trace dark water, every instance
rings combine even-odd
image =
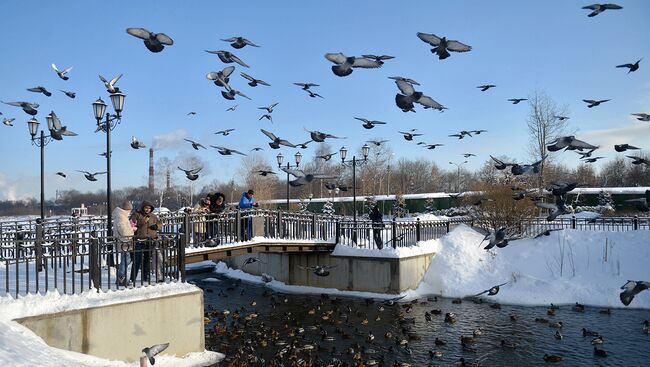
[[[416,303],[406,302],[388,306],[379,301],[369,304],[362,299],[312,295],[296,295],[276,293],[262,286],[248,284],[211,274],[195,275],[192,281],[205,290],[205,311],[210,320],[206,325],[206,349],[225,353],[227,358],[219,365],[238,366],[368,366],[375,362],[380,366],[408,365],[415,366],[460,365],[459,360],[462,356],[468,363],[478,363],[482,366],[532,366],[554,364],[543,360],[544,353],[559,355],[564,361],[555,364],[567,366],[650,366],[650,336],[643,332],[643,321],[650,318],[650,310],[615,309],[608,315],[600,313],[602,309],[587,307],[584,312],[576,312],[571,305],[561,306],[554,316],[547,315],[548,307],[501,306],[498,310],[486,303],[477,304],[467,299],[456,305],[449,299],[420,299]],[[594,356],[592,336],[582,337],[582,327],[598,332],[605,341],[599,347],[609,353],[606,358]],[[555,338],[556,329],[546,323],[536,322],[535,318],[543,318],[552,323],[562,321],[562,341]],[[464,349],[460,341],[461,336],[471,336],[478,327],[483,333]],[[449,323],[444,321],[447,311],[456,314],[456,323]],[[442,315],[431,315],[431,321],[426,321],[425,312],[441,309]],[[502,338],[515,344],[515,349],[500,347]],[[442,352],[442,358],[432,358],[429,353],[433,350]],[[436,337],[446,342],[443,347],[433,344]],[[201,281],[206,277],[219,278],[219,282]],[[230,311],[229,316],[222,316],[225,309]],[[511,321],[511,315],[516,315],[517,321]],[[375,340],[368,340],[371,333]]]

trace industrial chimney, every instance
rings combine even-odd
[[[151,192],[155,191],[154,190],[154,153],[153,148],[149,148],[149,174],[148,187]]]

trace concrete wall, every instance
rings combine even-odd
[[[245,259],[254,256],[258,257],[261,261],[246,266],[244,270],[250,274],[259,275],[266,273],[281,281],[291,285],[300,285],[354,291],[360,291],[397,294],[409,289],[415,289],[420,283],[430,264],[434,254],[429,254],[403,258],[380,258],[337,256],[333,256],[328,252],[302,253],[280,253],[265,252],[256,254],[249,254],[223,259],[232,268],[240,268]],[[300,268],[315,265],[328,265],[335,266],[331,271],[331,275],[324,277],[316,276],[310,271]]]
[[[16,320],[42,338],[49,346],[115,360],[130,362],[138,361],[142,348],[156,344],[169,342],[170,346],[163,354],[182,356],[188,353],[204,351],[203,296],[201,289],[176,295],[153,298],[138,301],[121,303],[98,307],[30,317]]]

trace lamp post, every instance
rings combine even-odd
[[[460,167],[464,164],[468,163],[467,159],[466,161],[465,161],[461,163],[455,163],[450,161],[449,164],[454,165],[457,167],[457,181],[456,190],[458,194],[460,191]]]
[[[106,152],[110,152],[106,154],[107,172],[107,236],[112,237],[112,226],[111,209],[112,205],[111,194],[111,162],[110,131],[118,125],[121,121],[121,114],[124,104],[125,96],[122,92],[111,93],[110,97],[115,113],[113,116],[105,111],[107,106],[101,98],[97,100],[92,104],[97,126],[96,132],[103,131],[106,133]],[[103,116],[106,119],[102,122]]]
[[[49,135],[45,137],[43,129],[40,132],[40,136],[36,139],[37,130],[38,132],[39,123],[35,118],[31,118],[28,122],[28,127],[31,138],[32,145],[34,145],[40,148],[40,215],[41,223],[44,219],[44,149],[47,144],[53,140]],[[48,124],[48,128],[53,129],[53,119],[50,113],[46,117]]]
[[[297,169],[298,168],[301,161],[302,155],[299,151],[294,155],[295,165],[291,166],[289,162],[286,163],[287,176],[286,195],[286,203],[287,211],[291,210],[290,209],[289,196],[289,177],[290,179],[288,170],[289,171],[292,167],[293,168]],[[281,168],[283,163],[284,157],[280,152],[276,157],[277,162],[278,164],[278,168]]]
[[[351,162],[353,174],[352,182],[353,196],[353,220],[356,227],[356,220],[357,214],[356,207],[356,169],[357,163],[362,164],[367,163],[367,159],[369,152],[369,146],[366,144],[364,144],[361,149],[362,149],[363,160],[358,162],[354,155]],[[350,161],[346,162],[345,160],[347,156],[347,149],[344,147],[342,147],[339,152],[341,159],[342,165],[346,166],[350,164]]]

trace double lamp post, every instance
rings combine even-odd
[[[369,146],[366,144],[364,144],[361,149],[362,149],[363,160],[359,161],[356,158],[356,156],[353,156],[352,161],[346,161],[347,153],[347,149],[344,147],[341,148],[339,152],[341,159],[341,164],[344,166],[352,166],[352,174],[353,172],[352,180],[353,202],[353,219],[356,228],[357,215],[356,194],[356,168],[357,164],[362,165],[367,163],[367,159],[369,152]]]
[[[286,163],[287,176],[286,195],[286,203],[287,211],[291,210],[290,209],[289,196],[289,174],[288,170],[293,168],[297,170],[301,161],[302,155],[299,151],[294,156],[295,161],[295,165],[291,166],[289,162]],[[276,157],[279,169],[282,168],[282,164],[284,159],[284,157],[281,152]]]

